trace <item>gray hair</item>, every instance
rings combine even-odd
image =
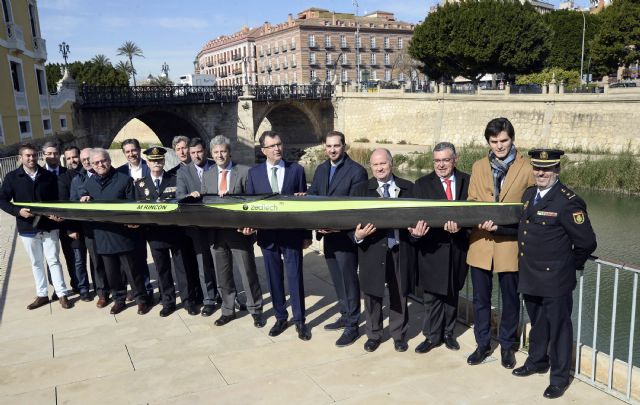
[[[47,141],[42,145],[42,149],[43,151],[46,149],[51,147],[55,148],[58,152],[60,150],[59,145],[56,141],[49,140],[51,141]]]
[[[230,139],[223,135],[216,135],[215,137],[211,139],[210,144],[210,149],[213,149],[214,146],[219,145],[224,145],[229,153],[230,151],[231,153],[231,143]]]
[[[185,143],[188,147],[189,143],[189,138],[185,136],[181,135],[177,135],[179,136],[175,136],[172,140],[172,148],[175,149],[176,145],[181,142],[185,142]]]
[[[436,144],[433,150],[434,153],[449,149],[453,152],[454,157],[457,157],[457,153],[454,144],[453,144],[449,142],[441,142],[437,144]]]
[[[90,151],[90,161],[92,161],[92,157],[96,155],[106,156],[106,157],[110,162],[111,160],[111,158],[108,151],[106,149],[97,147],[98,148],[92,148]]]

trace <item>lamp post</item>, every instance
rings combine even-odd
[[[584,84],[583,72],[584,60],[584,45],[585,41],[586,23],[586,19],[584,11],[582,11],[581,14],[583,18],[583,29],[582,38],[581,57],[580,78],[580,84]]]
[[[162,71],[164,76],[168,78],[169,66],[166,62],[164,62],[161,67],[161,71]]]
[[[353,4],[356,9],[355,18],[356,26],[355,39],[356,45],[355,43],[356,49],[356,76],[357,74],[356,83],[356,88],[359,89],[360,87],[360,60],[359,55],[360,51],[359,22],[358,23],[359,5],[357,0],[353,0]]]
[[[65,67],[69,66],[68,65],[68,56],[70,52],[70,48],[68,44],[65,42],[61,42],[63,43],[59,44],[59,51],[62,55],[65,63]]]

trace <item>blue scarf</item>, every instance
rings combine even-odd
[[[514,161],[517,153],[515,145],[512,144],[511,148],[509,152],[506,157],[502,160],[496,157],[495,153],[492,151],[489,152],[488,158],[492,169],[494,184],[494,192],[495,202],[499,202],[500,195],[502,182],[506,176],[510,166]]]

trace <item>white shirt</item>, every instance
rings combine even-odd
[[[130,175],[133,179],[133,180],[137,180],[143,177],[142,174],[142,163],[141,161],[137,168],[134,168],[129,162],[128,164]]]
[[[449,178],[451,181],[450,185],[451,187],[452,200],[455,200],[456,198],[455,174],[452,174]],[[447,186],[445,182],[446,178],[440,178],[441,183],[446,194],[446,190]]]
[[[228,164],[225,168],[221,168],[218,166],[216,166],[218,170],[218,189],[219,193],[221,191],[228,192],[231,187],[230,180],[230,175],[232,167],[232,163],[230,160]],[[225,176],[226,178],[227,186],[227,190],[221,190],[220,187],[222,180],[222,170],[226,170]]]
[[[156,179],[159,180],[159,184],[163,183],[162,182],[163,177],[162,176],[155,178],[157,177],[153,177],[153,175],[151,175],[151,178],[154,185],[154,187],[156,183]]]
[[[277,165],[273,165],[266,161],[266,165],[267,175],[269,182],[271,181],[272,173],[272,169],[273,167],[277,167],[278,169],[276,173],[277,178],[278,182],[278,189],[281,193],[283,187],[285,170],[285,165],[283,160],[280,160]]]
[[[45,166],[47,170],[53,173],[57,176],[59,175],[59,166],[53,168],[46,163],[45,162]]]
[[[30,177],[32,181],[35,181],[38,171],[38,169],[36,166],[36,170],[32,173],[31,173],[26,170],[25,171],[26,174]],[[24,171],[24,168],[23,169]]]
[[[557,182],[557,179],[555,183],[549,187],[542,190],[538,189],[537,192],[539,193],[540,197],[540,199],[544,198],[544,197],[553,187]]]
[[[398,198],[400,190],[397,186],[394,180],[394,176],[391,176],[390,180],[385,183],[378,181],[378,186],[379,186],[377,190],[381,197],[385,196],[384,195],[384,184],[389,184],[389,190],[390,198]],[[399,230],[395,228],[394,235],[396,241],[400,242]]]

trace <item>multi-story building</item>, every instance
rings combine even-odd
[[[411,72],[404,68],[410,64],[407,50],[414,28],[414,24],[396,21],[392,13],[380,11],[370,13],[362,17],[347,13],[339,13],[317,8],[310,8],[299,13],[295,20],[291,14],[286,22],[274,25],[266,23],[257,34],[255,42],[257,56],[258,84],[281,84],[329,82],[336,76],[338,82],[375,81],[409,81]]]
[[[0,144],[13,144],[23,141],[71,131],[72,121],[70,105],[66,103],[52,108],[47,86],[45,67],[47,56],[46,42],[42,37],[39,22],[37,4],[36,0],[0,0],[2,4],[0,15],[0,90]]]
[[[256,84],[255,53],[255,39],[257,35],[262,28],[252,29],[245,27],[238,32],[228,36],[221,36],[206,43],[201,51],[197,54],[195,65],[195,74],[210,74],[216,76],[216,85]]]

